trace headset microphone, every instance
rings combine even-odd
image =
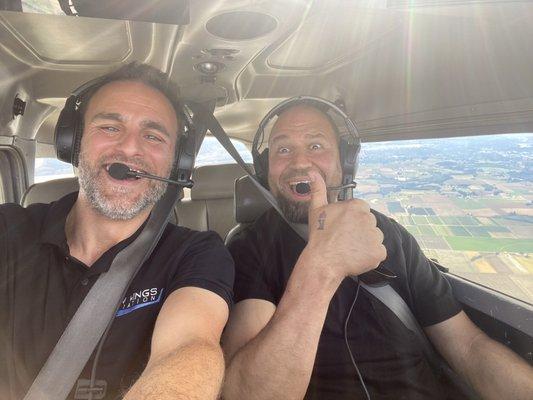
[[[168,179],[134,170],[130,168],[126,165],[121,163],[114,163],[109,166],[108,173],[109,171],[110,176],[118,180],[124,180],[130,178],[145,178],[157,180],[181,186],[190,188],[193,186],[193,182],[190,180],[186,183]]]
[[[305,182],[301,182],[295,185],[295,191],[299,194],[306,194],[310,192],[311,190],[310,184]],[[353,182],[345,185],[338,186],[334,186],[326,187],[327,191],[337,191],[349,189],[355,189],[357,185],[357,184],[354,180]]]

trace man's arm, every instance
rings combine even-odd
[[[223,394],[226,400],[302,399],[306,393],[315,360],[318,343],[331,299],[344,278],[350,275],[358,275],[374,268],[386,257],[386,251],[382,244],[383,234],[376,226],[376,220],[366,203],[356,200],[328,205],[325,184],[320,174],[310,171],[312,200],[309,209],[309,241],[294,267],[283,295],[277,307],[265,300],[250,299],[239,302],[233,311],[223,339],[223,345],[229,360]],[[357,220],[357,229],[353,228]]]
[[[250,299],[239,302],[232,311],[231,316],[222,341],[229,363],[222,397],[227,400],[283,399],[287,400],[303,398],[307,389],[314,363],[318,343],[330,300],[339,284],[333,283],[327,285],[316,276],[305,273],[305,267],[299,262],[293,271],[285,292],[277,308],[266,300]]]
[[[228,316],[228,306],[220,296],[205,289],[190,287],[185,287],[177,290],[166,300],[157,319],[152,338],[150,359],[142,375],[125,396],[125,400],[142,399],[185,399],[189,400],[200,399],[217,399],[224,374],[224,360],[219,344],[220,336]]]
[[[474,389],[486,400],[498,400],[502,399],[517,400],[530,400],[533,392],[533,368],[518,356],[501,344],[491,339],[478,328],[468,317],[464,312],[460,313],[445,321],[425,328],[427,334],[432,342],[456,372],[465,377]]]

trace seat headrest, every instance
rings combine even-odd
[[[235,218],[237,223],[252,223],[267,210],[272,207],[260,192],[252,181],[250,177],[246,175],[240,178],[235,181]]]
[[[76,177],[68,178],[56,179],[31,185],[26,191],[22,198],[21,203],[23,207],[36,203],[49,203],[55,201],[68,194],[79,190],[78,178]]]
[[[215,165],[203,166],[196,168],[193,172],[192,178],[194,185],[191,191],[191,200],[203,200],[227,198],[233,198],[233,193],[235,180],[247,174],[238,164],[224,164],[222,165]]]

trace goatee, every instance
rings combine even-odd
[[[281,194],[279,194],[276,199],[281,210],[288,221],[295,223],[299,223],[308,224],[308,214],[309,202],[299,202],[290,200]]]

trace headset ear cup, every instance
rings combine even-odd
[[[176,163],[171,174],[172,179],[174,179],[185,184],[190,183],[196,154],[196,136],[193,129],[191,129],[187,132],[182,132],[179,137],[176,146],[178,146]]]
[[[360,140],[353,141],[353,137],[345,135],[340,138],[339,145],[340,160],[342,169],[343,179],[343,184],[347,184],[354,180],[357,171],[360,148]]]
[[[73,153],[75,145],[78,121],[76,107],[76,96],[70,96],[67,100],[64,107],[61,111],[55,128],[54,142],[57,158],[63,162],[72,163],[73,161]]]
[[[254,159],[254,167],[256,176],[259,181],[265,188],[269,189],[268,180],[269,158],[269,152],[268,148],[257,155]]]

